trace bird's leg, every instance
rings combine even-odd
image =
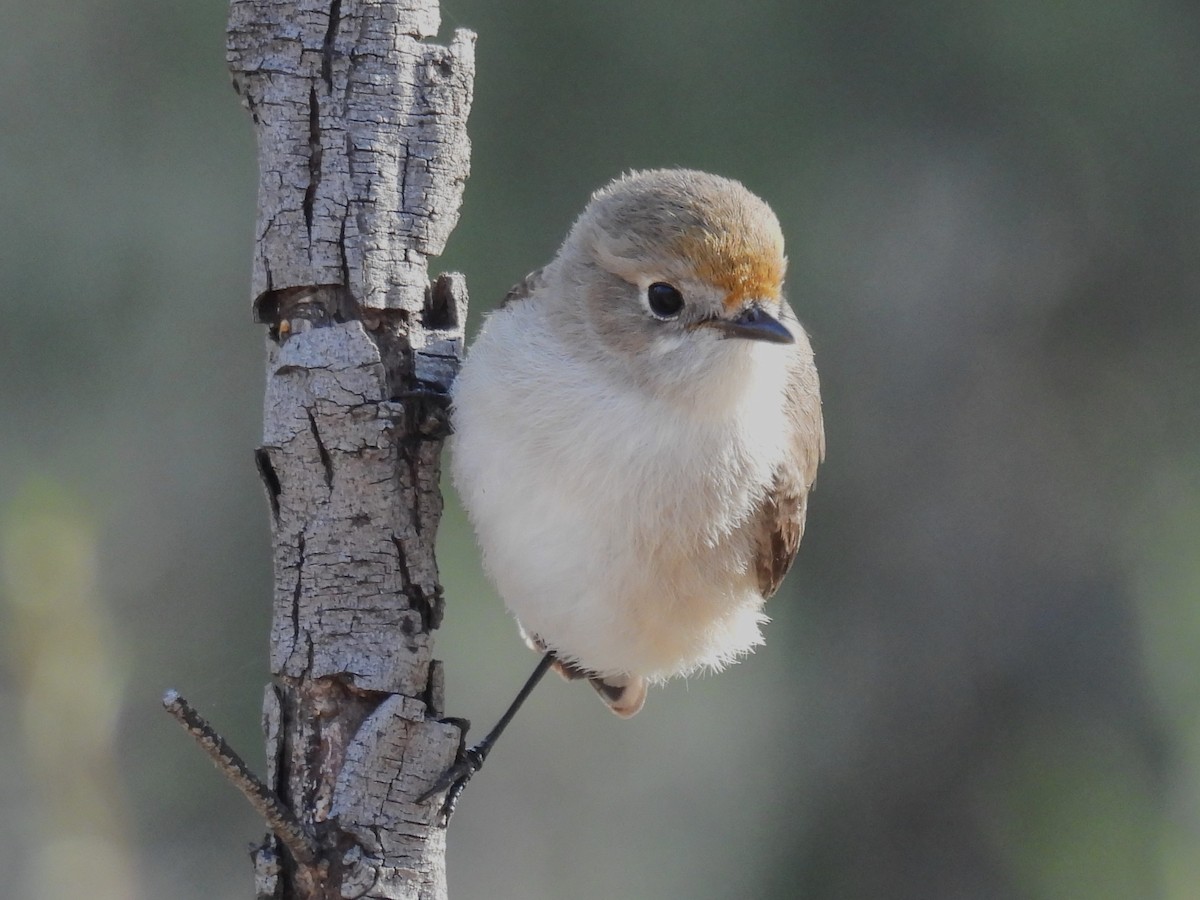
[[[531,693],[556,660],[553,650],[544,655],[515,698],[493,728],[477,743],[460,752],[458,760],[444,773],[433,786],[418,798],[417,803],[424,803],[440,792],[447,791],[441,810],[443,827],[447,824],[455,809],[459,798],[469,780],[482,766],[497,740]]]

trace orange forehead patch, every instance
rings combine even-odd
[[[785,269],[785,261],[780,248],[773,240],[753,244],[727,233],[704,232],[680,235],[677,249],[683,257],[691,262],[696,276],[726,291],[724,305],[733,310],[749,300],[760,299],[779,300]]]

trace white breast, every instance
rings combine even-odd
[[[535,303],[524,300],[491,316],[472,350],[454,388],[453,477],[477,533],[489,576],[524,629],[571,661],[599,674],[636,674],[655,680],[727,663],[761,641],[762,602],[753,565],[753,536],[742,526],[754,512],[785,449],[786,418],[783,414],[784,347],[737,341],[747,360],[723,375],[721,394],[729,393],[729,378],[746,382],[720,409],[706,408],[703,390],[693,403],[668,402],[627,385],[604,382],[605,376],[570,357],[546,331]]]

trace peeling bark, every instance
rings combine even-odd
[[[440,721],[442,672],[432,653],[432,632],[441,621],[443,600],[433,549],[440,514],[439,457],[444,434],[438,401],[448,390],[461,356],[467,292],[460,276],[443,276],[429,285],[427,259],[441,252],[457,217],[470,159],[466,123],[472,92],[474,35],[459,30],[448,47],[424,42],[439,28],[437,2],[232,0],[227,53],[234,83],[256,125],[260,174],[258,239],[253,272],[254,316],[268,328],[263,444],[255,456],[268,496],[273,527],[275,583],[270,665],[277,681],[267,688],[263,716],[268,745],[267,783],[315,836],[321,850],[316,864],[298,863],[270,837],[255,857],[260,898],[445,898],[445,831],[437,826],[438,807],[414,801],[454,759],[461,740],[457,724]]]

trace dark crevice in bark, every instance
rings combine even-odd
[[[451,330],[459,327],[456,304],[453,292],[453,279],[445,274],[440,274],[427,289],[426,298],[422,316],[422,324],[429,330]]]
[[[321,437],[317,423],[311,409],[306,411],[312,435],[314,439],[324,474],[324,480],[326,487],[332,490],[333,480],[333,467],[331,457]]]
[[[403,160],[400,166],[401,181],[400,188],[400,200],[401,208],[406,215],[409,211],[408,206],[408,177],[409,167],[411,160],[410,146],[408,140],[403,143]]]
[[[321,139],[320,118],[320,106],[315,85],[310,87],[309,98],[309,181],[303,198],[302,207],[309,238],[311,242],[315,199],[320,185],[323,152]],[[308,252],[311,257],[311,243]]]
[[[350,281],[350,268],[347,254],[346,239],[346,225],[348,214],[348,207],[346,212],[341,216],[338,241],[338,249],[343,282],[347,287],[347,294]]]
[[[254,451],[255,463],[263,484],[267,492],[270,507],[273,520],[278,524],[280,512],[279,497],[282,489],[278,475],[272,464],[269,452],[264,448],[259,448]]]
[[[423,587],[412,579],[408,563],[407,553],[404,543],[399,537],[392,535],[391,539],[397,551],[398,569],[402,577],[404,594],[409,601],[411,608],[420,615],[422,630],[427,634],[441,625],[441,609],[436,597],[432,601],[426,594]]]
[[[327,85],[327,89],[331,91],[333,86],[332,77],[332,62],[334,54],[336,36],[341,17],[341,0],[332,0],[329,12],[329,20],[322,48],[321,76]]]
[[[302,531],[297,538],[297,548],[298,556],[296,568],[296,575],[291,609],[292,629],[292,652],[295,652],[296,646],[299,640],[300,624],[300,607],[303,583],[303,572],[305,561],[305,536]]]

